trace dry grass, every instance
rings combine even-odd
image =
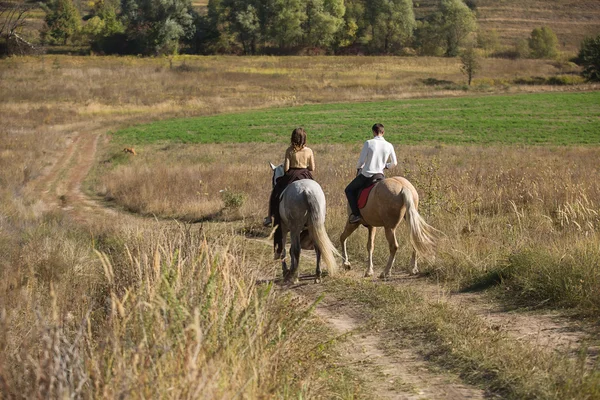
[[[420,209],[428,221],[445,233],[436,262],[425,267],[426,271],[461,288],[493,278],[510,280],[512,288],[527,301],[552,300],[551,304],[574,307],[585,314],[599,310],[597,290],[600,285],[597,262],[600,222],[599,209],[600,185],[595,178],[599,172],[600,149],[586,148],[442,147],[404,146],[397,150],[402,163],[391,173],[406,176],[414,183],[421,195]],[[223,206],[219,192],[223,189],[245,194],[247,201],[241,209],[241,216],[256,224],[266,212],[270,178],[269,161],[278,162],[280,149],[275,146],[245,145],[173,145],[168,151],[149,146],[143,158],[119,166],[104,175],[104,187],[99,191],[125,208],[151,214],[168,210],[166,215],[198,220],[217,213]],[[341,232],[346,215],[344,187],[352,178],[355,159],[359,151],[358,144],[354,146],[334,145],[314,145],[319,167],[315,175],[327,195],[330,232],[334,238]],[[398,230],[403,248],[398,263],[400,269],[408,264],[409,250],[405,227]],[[352,237],[351,242],[355,259],[364,260],[366,238]],[[381,236],[376,255],[377,264],[382,265],[387,257],[387,249]],[[542,282],[542,269],[551,266],[542,260],[555,260],[556,265],[549,274],[552,278]],[[168,175],[187,180],[175,185],[170,181],[149,178],[151,173],[154,178]],[[152,160],[156,167],[149,171],[146,160]],[[573,283],[567,287],[559,285],[563,279]],[[219,154],[229,161],[224,165]]]
[[[206,236],[201,228],[184,227],[160,228],[140,225],[132,229],[124,228],[97,237],[95,247],[105,253],[96,257],[81,241],[86,240],[85,233],[76,231],[65,238],[64,221],[53,221],[46,226],[55,241],[48,243],[48,234],[36,232],[26,242],[26,253],[30,259],[20,261],[20,267],[27,271],[17,287],[4,288],[3,314],[0,319],[0,363],[2,394],[11,397],[61,398],[65,396],[115,398],[230,398],[241,395],[246,398],[308,396],[320,385],[303,382],[316,372],[288,361],[310,357],[318,363],[319,355],[313,351],[314,345],[308,341],[310,304],[278,292],[270,285],[256,287],[257,277],[264,275],[257,267],[261,262],[247,261],[244,248],[230,238],[223,241]]]

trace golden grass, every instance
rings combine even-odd
[[[580,267],[571,271],[575,291],[583,291],[580,301],[566,301],[568,288],[560,295],[556,293],[556,303],[581,308],[582,313],[600,309],[600,303],[596,302],[597,268],[592,265],[596,250],[589,254],[589,247],[598,246],[600,225],[600,185],[595,177],[600,172],[597,162],[600,150],[593,148],[518,148],[502,146],[481,147],[427,146],[403,146],[397,149],[401,164],[387,175],[403,175],[411,180],[421,195],[420,209],[427,221],[445,233],[435,262],[424,269],[458,288],[473,284],[495,271],[506,269],[505,277],[515,276],[511,268],[519,269],[512,256],[533,250],[565,263],[581,263]],[[282,149],[275,146],[241,144],[237,145],[173,145],[167,150],[156,147],[146,147],[144,156],[120,165],[104,175],[105,195],[127,209],[150,214],[176,216],[194,220],[218,215],[216,211],[224,206],[219,191],[225,189],[244,194],[247,200],[241,209],[241,215],[249,225],[258,224],[266,212],[270,181],[269,161],[278,162]],[[319,167],[315,174],[327,196],[330,233],[334,239],[341,233],[346,217],[345,185],[352,179],[360,144],[352,145],[314,145]],[[410,255],[406,226],[398,230],[402,249],[398,260],[398,268],[405,269]],[[366,238],[351,237],[353,256],[360,266],[364,259]],[[387,256],[387,247],[380,236],[376,256],[377,264],[383,266]],[[178,177],[177,184],[163,180],[164,176]],[[566,274],[555,274],[555,280],[567,279]],[[152,159],[154,167],[151,171],[146,165]],[[225,165],[220,161],[224,156],[228,161]]]

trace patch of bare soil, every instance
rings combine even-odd
[[[89,198],[82,190],[82,185],[85,178],[94,164],[99,140],[107,128],[96,128],[87,126],[86,132],[82,132],[84,125],[74,125],[70,129],[62,128],[71,132],[67,137],[64,150],[54,163],[47,168],[37,180],[31,182],[30,190],[38,194],[46,209],[61,209],[68,212],[79,222],[86,222],[96,217],[100,214],[104,215],[109,214],[117,216],[117,212],[108,208],[103,207],[97,202]]]
[[[589,332],[589,327],[580,321],[573,320],[557,311],[545,311],[509,310],[500,303],[481,293],[469,293],[451,292],[440,285],[431,283],[420,277],[398,273],[385,283],[390,284],[411,287],[422,295],[429,302],[446,302],[456,308],[465,309],[485,320],[491,329],[504,332],[516,339],[533,346],[545,349],[550,348],[571,357],[579,357],[583,346],[591,342],[597,342],[594,332]],[[587,364],[591,367],[596,362],[600,349],[596,344],[587,345]]]

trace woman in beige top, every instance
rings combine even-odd
[[[270,226],[273,221],[275,225],[279,225],[279,202],[281,194],[288,184],[301,179],[314,179],[311,172],[315,170],[315,164],[313,151],[306,146],[306,131],[302,128],[297,128],[293,130],[291,137],[291,144],[287,149],[285,153],[284,167],[285,175],[278,179],[271,193],[269,205],[269,215],[264,221],[264,226]],[[273,215],[274,221],[271,220]]]

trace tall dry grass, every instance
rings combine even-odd
[[[67,396],[91,398],[232,398],[237,396],[252,398],[308,395],[318,388],[303,380],[316,372],[309,367],[299,370],[295,361],[311,355],[314,343],[309,342],[306,327],[311,304],[278,292],[270,285],[256,286],[257,278],[263,276],[257,262],[246,261],[243,247],[235,244],[235,239],[208,240],[201,228],[179,226],[160,230],[137,227],[108,233],[96,239],[96,248],[106,253],[70,254],[68,239],[57,237],[57,241],[68,243],[54,248],[56,264],[26,260],[42,276],[29,276],[27,285],[11,289],[20,291],[19,304],[4,304],[0,322],[0,369],[2,393],[8,397],[26,397],[61,398]],[[78,262],[74,266],[63,263],[73,259]],[[44,268],[53,268],[52,278]],[[61,232],[58,226],[53,226],[54,233]],[[38,254],[47,254],[47,250],[39,249]],[[63,266],[62,275],[56,268]]]
[[[586,313],[599,311],[600,270],[597,262],[600,251],[600,185],[595,177],[600,173],[597,161],[600,150],[592,148],[505,147],[403,146],[397,149],[401,164],[387,174],[408,176],[420,193],[420,210],[429,223],[444,232],[435,263],[423,265],[425,271],[459,288],[496,283],[503,280],[511,294],[527,302],[543,302],[553,306],[569,306]],[[224,207],[219,191],[226,188],[246,195],[247,201],[241,210],[249,226],[257,225],[266,212],[270,181],[269,161],[277,161],[281,149],[276,146],[243,145],[180,145],[174,153],[148,148],[145,157],[154,160],[156,178],[170,175],[189,180],[176,185],[160,179],[148,180],[146,160],[141,158],[113,169],[104,176],[105,190],[118,204],[130,209],[144,205],[143,212],[160,214],[161,210],[188,210],[187,218],[202,219],[207,208],[214,214],[215,206]],[[314,145],[318,166],[315,175],[327,194],[329,229],[332,237],[338,237],[346,218],[346,205],[343,190],[354,174],[354,165],[359,149],[358,145]],[[366,257],[366,240],[363,233],[351,238],[352,255],[359,266]],[[409,253],[406,226],[398,229],[402,249],[397,264],[401,269],[408,265]],[[387,247],[380,236],[375,254],[377,264],[382,265],[387,258]],[[227,154],[228,166],[209,157],[222,151]],[[128,195],[117,196],[122,191]]]

